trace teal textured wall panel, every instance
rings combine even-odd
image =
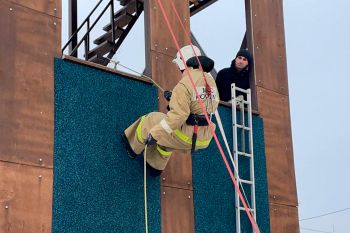
[[[158,109],[157,89],[146,83],[121,77],[110,73],[56,58],[55,63],[55,133],[54,156],[53,229],[53,233],[74,232],[144,232],[143,173],[143,162],[142,158],[131,159],[126,155],[125,150],[120,141],[120,135],[125,128],[140,116],[147,113]],[[235,232],[235,219],[234,188],[214,141],[212,141],[210,147],[206,150],[196,152],[193,157],[193,174],[195,225],[196,233],[216,233]],[[269,215],[262,119],[254,116],[253,120],[254,136],[255,169],[256,189],[257,219],[262,233],[269,233]],[[154,233],[161,232],[160,199],[160,185],[159,178],[148,177],[148,204],[150,232]],[[232,145],[231,109],[220,106],[220,113],[230,145]],[[243,216],[243,232],[251,232],[250,222]],[[243,166],[247,161],[241,161],[241,176],[246,177],[249,171]]]
[[[196,233],[228,233],[236,232],[235,195],[235,191],[234,186],[226,169],[225,165],[214,140],[213,140],[208,149],[196,152],[193,156],[193,177],[195,213],[195,223]],[[253,132],[256,193],[257,219],[259,227],[262,233],[270,233],[269,214],[266,168],[263,127],[263,123],[261,117],[253,116]],[[231,148],[232,146],[232,117],[231,108],[220,106],[219,111],[227,139]],[[245,213],[241,212],[242,233],[252,233],[251,225]],[[241,177],[249,178],[249,167],[246,161],[241,161],[239,166]],[[216,132],[227,157],[228,161],[230,161],[220,134],[218,126]],[[245,187],[246,194],[250,199],[250,191]]]
[[[157,90],[149,84],[121,77],[113,74],[59,59],[55,59],[55,130],[54,153],[54,182],[53,205],[53,233],[75,233],[92,232],[96,233],[121,232],[129,233],[144,232],[143,162],[142,158],[131,159],[126,155],[125,150],[120,141],[120,136],[123,130],[141,115],[158,109]],[[148,177],[148,196],[149,226],[151,232],[160,232],[160,186],[159,178]]]

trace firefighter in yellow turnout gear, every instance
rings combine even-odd
[[[185,67],[178,51],[176,58],[173,61],[183,73],[182,78],[173,90],[169,104],[169,112],[166,114],[159,112],[152,112],[141,117],[127,128],[124,132],[131,151],[135,156],[141,154],[147,143],[147,164],[158,171],[164,170],[174,150],[188,150],[192,148],[192,142],[195,141],[195,149],[204,149],[208,146],[212,138],[211,132],[190,80],[185,69]],[[218,92],[216,87],[215,80],[207,73],[214,67],[214,62],[210,59],[204,56],[200,56],[200,50],[195,46],[188,45],[180,49],[189,69],[199,95],[206,107],[208,115],[214,113],[218,106],[219,100]],[[195,53],[200,59],[203,69],[207,72],[202,72],[198,67],[198,62]],[[198,128],[196,140],[193,140],[194,127]],[[204,73],[206,79],[203,77]],[[208,94],[208,87],[210,90]],[[194,48],[195,54],[193,53]]]

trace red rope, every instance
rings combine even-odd
[[[186,69],[187,74],[189,77],[197,98],[207,121],[209,125],[209,127],[214,138],[221,155],[224,162],[227,170],[234,185],[240,199],[241,200],[245,210],[252,225],[256,233],[260,233],[259,229],[252,216],[245,201],[239,188],[239,186],[235,178],[224,153],[219,141],[213,128],[212,124],[206,111],[205,105],[199,96],[199,95],[192,77],[184,59],[182,52],[175,35],[173,31],[168,18],[166,14],[163,6],[161,2],[161,0],[157,0],[157,2],[162,12],[163,17],[172,36],[172,38],[182,59],[183,62]],[[196,56],[198,60],[199,64],[200,64],[198,57]]]
[[[199,65],[199,68],[202,73],[202,75],[205,81],[206,85],[206,90],[209,96],[211,96],[211,88],[207,81],[206,77],[204,73],[203,68],[200,61],[199,60],[198,56],[195,51],[193,47],[192,41],[191,38],[187,32],[183,23],[181,19],[175,6],[173,1],[171,0],[171,5],[177,17],[178,21],[179,21],[182,28],[187,38],[190,42],[191,47],[193,52],[194,53],[196,58]]]

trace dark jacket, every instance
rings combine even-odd
[[[237,71],[235,67],[235,60],[233,60],[230,67],[229,68],[225,68],[219,71],[216,78],[216,83],[218,90],[220,98],[220,100],[224,101],[228,101],[231,100],[231,84],[234,83],[238,87],[243,88],[241,89],[246,89],[250,88],[249,81],[249,69],[247,70],[243,70],[240,72]],[[236,92],[236,96],[241,95],[247,96],[241,92]]]

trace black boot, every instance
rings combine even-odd
[[[122,139],[122,143],[123,143],[129,157],[133,159],[137,156],[139,155],[135,153],[131,147],[127,138],[124,132],[121,135]]]
[[[157,177],[161,175],[162,171],[154,168],[152,167],[147,163],[148,170],[151,177]]]

